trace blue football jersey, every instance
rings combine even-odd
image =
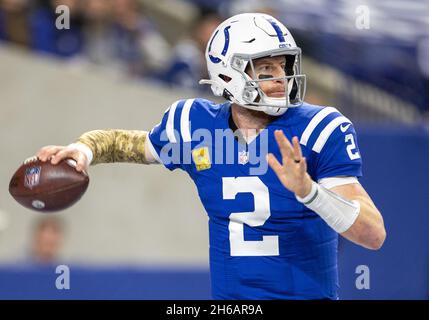
[[[230,128],[231,103],[217,104],[200,98],[176,101],[165,113],[161,122],[149,132],[149,146],[154,156],[170,170],[180,168],[186,171],[193,180],[209,218],[210,267],[213,299],[337,299],[338,280],[337,263],[337,251],[338,235],[315,213],[296,200],[295,195],[284,187],[265,160],[267,152],[273,153],[280,161],[281,155],[273,133],[277,129],[281,129],[290,141],[294,135],[299,138],[303,154],[307,158],[308,172],[315,182],[327,177],[348,176],[360,177],[362,164],[355,131],[351,122],[333,107],[322,107],[304,103],[301,107],[288,109],[283,115],[276,118],[251,141],[246,143],[241,139],[235,138]]]

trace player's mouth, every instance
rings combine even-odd
[[[270,92],[268,95],[269,97],[280,98],[285,97],[285,91],[283,90],[281,91]]]

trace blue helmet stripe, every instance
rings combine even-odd
[[[285,42],[285,39],[282,31],[280,27],[276,22],[272,20],[268,20],[273,27],[277,34],[278,40],[279,38],[279,42]]]

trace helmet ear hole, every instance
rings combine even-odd
[[[219,74],[218,77],[224,81],[224,82],[229,83],[232,79],[232,78],[223,74]]]

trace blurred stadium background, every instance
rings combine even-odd
[[[340,293],[342,299],[429,299],[429,212],[427,203],[429,172],[429,5],[428,1],[321,0],[235,1],[183,0],[0,0],[0,178],[2,189],[0,193],[0,299],[66,299],[70,298],[141,299],[210,299],[207,218],[192,182],[183,172],[169,172],[158,166],[145,167],[130,164],[98,165],[90,169],[91,184],[80,203],[66,211],[47,217],[20,207],[7,192],[9,179],[22,161],[47,144],[69,144],[84,131],[99,128],[149,129],[157,123],[167,106],[179,98],[202,96],[211,98],[207,88],[198,88],[197,81],[205,77],[203,49],[212,30],[224,18],[240,12],[263,11],[276,16],[290,28],[304,55],[303,68],[308,77],[307,101],[318,104],[336,106],[356,124],[364,166],[364,176],[361,180],[384,216],[388,237],[381,251],[369,251],[342,240],[339,247]],[[71,10],[71,29],[59,30],[55,27],[57,5],[67,5]],[[70,266],[70,290],[57,290],[55,267],[61,264]],[[370,289],[356,288],[357,268],[363,265],[370,269]],[[369,13],[369,28],[358,27],[361,13]]]

